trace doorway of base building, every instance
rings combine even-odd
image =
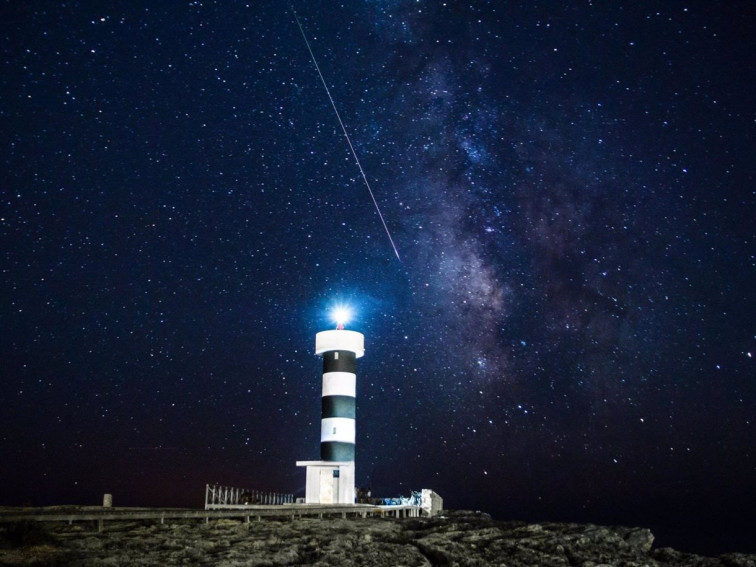
[[[332,504],[337,500],[337,496],[339,493],[339,469],[322,469],[320,472],[320,503],[325,504]]]

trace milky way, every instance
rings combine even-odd
[[[749,540],[726,526],[756,524],[752,511],[736,516],[729,511],[756,496],[756,381],[753,125],[753,24],[746,4],[711,7],[685,4],[535,5],[399,1],[386,2],[309,2],[295,7],[400,256],[396,259],[289,7],[276,3],[103,7],[95,4],[6,6],[2,22],[3,239],[0,461],[13,464],[0,491],[0,504],[94,503],[111,491],[119,504],[199,506],[206,481],[296,493],[305,483],[294,462],[317,457],[320,367],[312,351],[314,333],[330,326],[328,307],[347,301],[356,315],[350,326],[365,333],[367,351],[358,368],[357,482],[387,496],[431,486],[453,507],[485,509],[500,518],[635,523],[652,527],[663,542],[704,551],[745,550]]]

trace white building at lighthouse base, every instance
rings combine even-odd
[[[356,499],[355,482],[355,461],[297,461],[296,465],[300,467],[306,467],[306,485],[305,504],[354,504]]]

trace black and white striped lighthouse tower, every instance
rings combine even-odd
[[[344,322],[341,316],[337,316],[337,329],[316,333],[315,352],[323,357],[321,412],[320,461],[298,461],[297,466],[307,466],[306,503],[354,503],[355,499],[356,375],[356,359],[364,356],[364,335],[358,332],[344,329]]]
[[[361,333],[345,330],[340,322],[337,330],[325,331],[316,334],[316,354],[323,356],[321,431],[321,441],[320,452],[322,461],[355,461],[356,359],[364,355],[364,337]]]

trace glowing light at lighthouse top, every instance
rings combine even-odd
[[[351,316],[351,310],[346,306],[341,306],[341,305],[334,308],[331,313],[332,319],[336,322],[338,330],[343,330],[346,323],[350,320]]]

